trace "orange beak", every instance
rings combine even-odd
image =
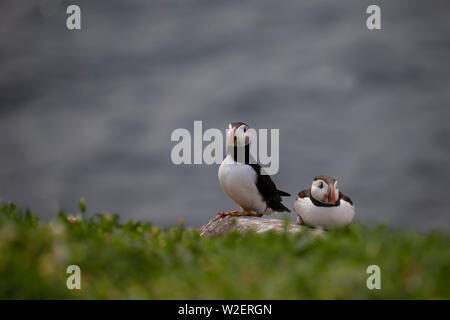
[[[230,146],[234,146],[233,140],[235,128],[232,128],[229,133],[228,138],[228,145]]]
[[[330,186],[330,192],[329,190],[330,195],[328,196],[329,198],[329,203],[334,204],[336,203],[336,198],[335,191],[334,187]]]

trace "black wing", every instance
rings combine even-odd
[[[351,199],[349,199],[351,198],[345,195],[341,192],[339,194],[339,199],[340,199],[344,200],[352,205],[353,205],[353,203]]]
[[[281,196],[290,196],[290,194],[284,191],[278,190],[276,186],[272,180],[269,175],[261,175],[261,168],[259,164],[249,164],[254,169],[257,174],[257,178],[256,185],[259,192],[269,208],[273,209],[275,211],[281,212],[285,211],[289,212],[291,211],[280,202],[282,201]]]
[[[297,196],[297,200],[299,198],[311,198],[311,196],[310,189],[307,189],[300,191]]]

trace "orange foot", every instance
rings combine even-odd
[[[263,216],[259,214],[252,211],[240,211],[236,210],[231,212],[225,212],[217,214],[221,217],[230,216],[252,216],[259,217]]]

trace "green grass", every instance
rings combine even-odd
[[[163,230],[149,223],[131,221],[121,224],[117,215],[98,215],[90,220],[70,222],[65,214],[48,223],[40,220],[29,212],[22,212],[12,204],[0,204],[0,299],[9,299],[231,299],[410,299],[450,299],[450,239],[448,234],[435,232],[425,234],[391,230],[380,226],[373,228],[357,225],[331,231],[324,237],[303,233],[292,235],[286,233],[246,234],[232,233],[223,237],[212,239],[201,238],[198,231],[176,227]],[[373,264],[381,267],[381,290],[368,290],[366,286],[366,267]],[[66,268],[73,263],[81,268],[81,290],[68,290]]]

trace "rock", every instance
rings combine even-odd
[[[269,231],[282,232],[284,229],[284,221],[277,219],[270,219],[248,216],[229,216],[223,217],[217,216],[204,224],[200,229],[200,234],[206,237],[210,237],[223,235],[231,231],[236,230],[241,232],[251,230],[255,231],[257,233],[261,233]],[[307,227],[292,223],[289,223],[287,230],[290,233],[294,233],[307,230],[313,233],[322,233],[322,230],[316,230],[307,228]]]

